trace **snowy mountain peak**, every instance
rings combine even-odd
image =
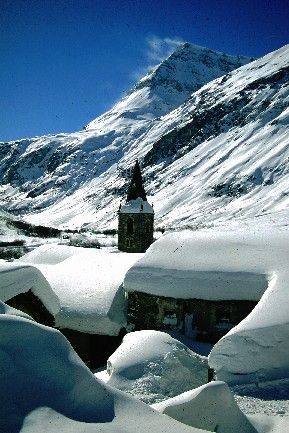
[[[111,122],[111,116],[119,118],[121,116],[126,119],[123,123],[127,124],[128,119],[135,120],[151,120],[164,115],[181,104],[195,91],[208,82],[229,72],[253,60],[252,58],[240,56],[231,56],[194,45],[188,43],[184,43],[176,48],[174,52],[137,83],[120,102],[115,105],[109,112],[86,125],[86,130],[98,128],[99,124],[109,117]]]
[[[43,137],[0,145],[0,174],[3,185],[0,192],[4,209],[24,214],[29,221],[42,225],[78,227],[91,225],[98,228],[115,227],[118,206],[127,191],[130,165],[137,159],[141,162],[149,202],[153,202],[157,225],[175,226],[210,224],[230,219],[240,219],[283,212],[282,217],[287,218],[289,174],[288,170],[289,78],[289,46],[284,47],[257,60],[236,69],[245,60],[239,56],[235,58],[200,47],[184,44],[176,49],[172,55],[138,83],[132,91],[109,111],[90,123],[86,130],[75,133]],[[203,86],[192,93],[188,86],[196,87],[196,82]]]

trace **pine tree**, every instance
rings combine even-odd
[[[140,168],[138,160],[136,160],[132,175],[131,181],[128,190],[127,198],[127,202],[131,201],[129,200],[134,200],[140,197],[141,198],[145,201],[147,201],[146,194],[144,189],[142,177]]]

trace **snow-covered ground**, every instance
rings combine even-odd
[[[144,432],[161,433],[165,431],[184,433],[194,433],[208,431],[251,433],[285,433],[289,431],[289,418],[282,416],[251,415],[247,417],[239,410],[227,386],[222,382],[210,383],[155,405],[154,410],[147,405],[97,379],[83,363],[60,332],[38,324],[1,303],[0,314],[0,351],[1,355],[0,364],[1,385],[0,390],[0,431],[7,433],[37,433],[41,432],[52,433],[59,431],[66,433],[90,433],[94,432],[127,433]],[[150,359],[157,359],[154,354],[164,354],[164,341],[169,341],[166,336],[160,347],[154,344],[154,340],[147,339],[146,354],[138,353],[136,367],[143,363],[148,355]],[[118,368],[125,365],[132,367],[130,351],[115,357],[119,361]],[[168,353],[172,350],[169,346]]]
[[[0,376],[1,380],[0,393],[0,431],[4,433],[58,433],[90,433],[94,432],[125,433],[146,432],[159,433],[166,431],[185,433],[196,433],[201,431],[197,429],[192,429],[170,418],[155,411],[143,403],[97,380],[76,354],[70,345],[60,332],[36,323],[29,319],[15,315],[11,309],[6,310],[0,309]]]
[[[249,279],[251,290],[241,284],[236,290],[230,283],[224,291],[219,281],[225,276],[223,284],[232,276],[234,281],[242,281],[240,275],[251,273],[264,276],[269,285],[258,306],[248,318],[221,340],[213,349],[210,356],[210,363],[222,363],[222,370],[216,370],[219,377],[225,372],[229,378],[239,377],[246,383],[253,375],[239,373],[238,358],[242,360],[242,368],[249,367],[254,370],[254,383],[229,386],[239,406],[234,401],[228,387],[222,382],[206,385],[206,359],[195,354],[167,334],[154,331],[144,331],[127,334],[123,343],[109,359],[107,371],[96,374],[101,381],[95,379],[60,333],[31,321],[28,316],[0,303],[0,368],[1,382],[0,431],[12,433],[65,432],[154,432],[159,433],[166,431],[191,432],[201,431],[277,433],[289,433],[289,377],[284,366],[288,365],[288,350],[282,337],[288,333],[287,310],[287,284],[289,237],[286,231],[266,230],[262,232],[205,230],[201,232],[181,232],[164,235],[135,263],[134,255],[126,254],[133,262],[122,261],[122,253],[98,250],[92,251],[66,246],[44,245],[27,254],[23,259],[13,263],[1,262],[2,293],[12,290],[19,291],[25,282],[39,288],[46,281],[48,291],[55,280],[54,293],[73,284],[75,289],[81,280],[77,280],[77,270],[82,270],[83,284],[89,280],[91,289],[98,280],[91,280],[98,257],[102,265],[97,271],[121,268],[123,273],[119,278],[124,278],[124,262],[130,268],[125,281],[131,284],[140,272],[148,288],[158,272],[167,275],[160,289],[187,293],[183,285],[177,286],[183,272],[184,281],[190,281],[195,295],[200,278],[194,279],[194,274],[201,271],[207,284],[201,287],[207,297],[219,290],[223,299],[239,291],[259,296],[259,279]],[[153,408],[168,415],[159,414],[132,397],[151,403],[160,402]],[[219,270],[216,287],[212,277]],[[284,379],[274,380],[277,370]],[[259,366],[268,368],[265,375]],[[82,268],[85,259],[88,268]],[[85,296],[83,314],[87,305]],[[46,272],[47,281],[41,275]],[[115,388],[126,390],[125,394]],[[207,271],[211,277],[205,279]],[[170,286],[166,285],[170,275]],[[149,290],[154,291],[154,283]]]
[[[212,382],[196,389],[189,391],[178,396],[152,406],[162,413],[164,413],[177,420],[186,424],[203,429],[216,432],[217,431],[224,433],[240,432],[245,433],[256,433],[255,429],[238,407],[227,385],[223,382]]]
[[[184,347],[164,333],[156,331],[138,331],[125,336],[123,343],[108,360],[107,370],[96,373],[95,376],[103,381],[147,403],[151,403],[153,408],[185,424],[211,431],[218,431],[226,433],[237,432],[284,433],[289,431],[289,404],[288,395],[289,379],[265,382],[259,384],[236,386],[230,388],[223,382],[218,381],[206,384],[207,375],[205,369],[205,359],[198,357],[191,352],[193,358],[188,357],[189,351],[184,358]],[[204,382],[201,386],[184,392],[184,378],[188,377],[187,366],[192,374],[191,383]],[[178,391],[175,397],[171,398],[168,394],[169,388],[172,394]],[[152,404],[154,400],[160,402]]]

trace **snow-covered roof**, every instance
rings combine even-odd
[[[7,300],[19,293],[32,289],[55,318],[55,326],[61,328],[69,328],[83,332],[110,335],[117,335],[119,331],[126,323],[126,302],[124,293],[121,287],[125,273],[142,254],[131,254],[92,249],[49,244],[40,246],[24,256],[16,262],[2,264],[1,281],[2,299]]]
[[[127,290],[137,290],[154,294],[179,298],[188,296],[206,299],[261,299],[251,313],[218,342],[213,348],[209,357],[209,365],[216,371],[218,379],[233,383],[238,382],[262,381],[289,377],[289,350],[288,346],[289,330],[289,317],[288,313],[289,297],[289,230],[264,229],[254,233],[251,229],[226,231],[211,230],[196,232],[181,232],[164,235],[149,248],[143,258],[128,271],[124,284]]]
[[[48,311],[52,313],[58,309],[59,301],[48,282],[40,271],[34,266],[16,261],[12,262],[6,262],[3,260],[0,261],[0,299],[4,302],[22,293],[24,293],[30,290],[39,298],[48,310]]]
[[[119,212],[120,213],[139,214],[137,213],[148,214],[154,214],[154,211],[152,206],[146,201],[139,197],[140,198],[134,199],[136,200],[131,200],[120,207]]]
[[[265,248],[272,251],[272,258],[279,257],[278,248],[271,244],[266,234],[247,239],[244,235],[233,232],[229,233],[214,231],[193,232],[188,231],[169,233],[157,240],[147,251],[143,258],[138,261],[127,273],[124,282],[124,286],[127,291],[138,291],[160,296],[188,299],[227,300],[249,300],[256,301],[260,299],[266,288],[272,271],[272,267],[266,255],[266,264],[262,258]],[[284,255],[281,260],[285,260]]]

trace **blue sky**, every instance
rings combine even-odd
[[[289,0],[77,0],[0,0],[0,141],[9,140],[51,133],[76,131],[113,105],[151,65],[155,65],[173,49],[178,41],[186,41],[230,54],[240,54],[258,57],[289,43]]]

